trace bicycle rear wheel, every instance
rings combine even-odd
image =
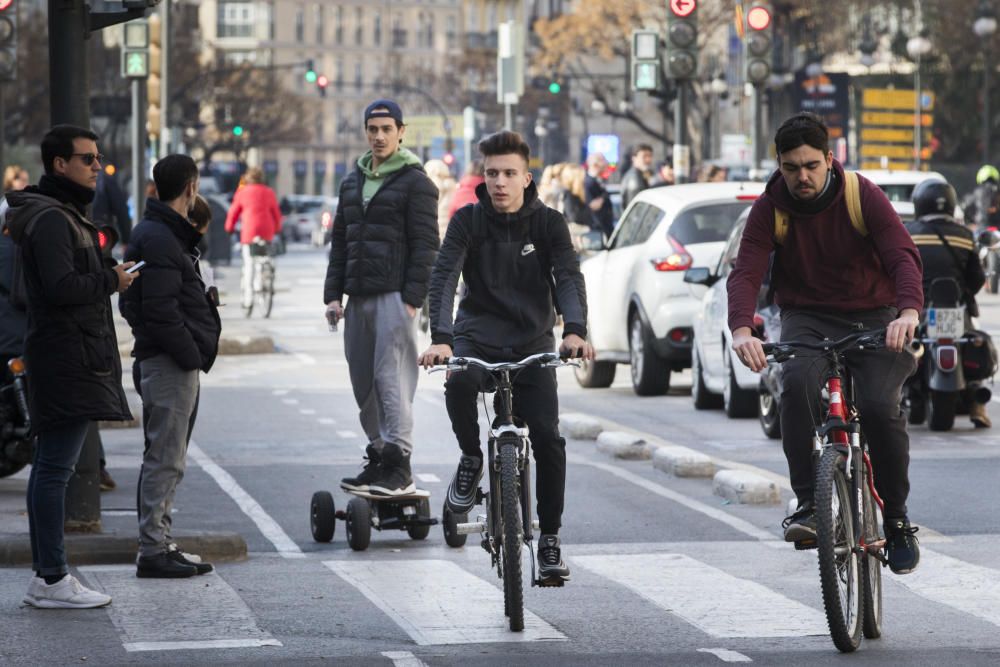
[[[861,561],[855,548],[857,544],[850,490],[843,469],[845,457],[833,447],[827,447],[817,463],[815,493],[818,557],[822,594],[831,637],[836,647],[843,652],[853,652],[861,642],[863,610],[862,602]]]
[[[883,612],[882,601],[882,564],[877,555],[872,553],[867,553],[863,559],[863,599],[864,609],[863,634],[865,638],[873,639],[881,637]],[[878,525],[875,502],[868,484],[868,474],[866,469],[863,479],[864,541],[866,545],[873,544],[881,538]]]
[[[500,455],[500,475],[502,540],[501,553],[504,583],[505,610],[508,615],[510,631],[522,631],[524,627],[522,563],[521,559],[523,540],[522,518],[519,505],[520,489],[517,461],[518,443],[517,439],[502,439],[498,444]]]
[[[257,295],[263,317],[269,318],[273,305],[274,291],[274,268],[267,264],[261,265],[261,288]]]

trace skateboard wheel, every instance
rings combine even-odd
[[[366,498],[354,497],[348,502],[346,514],[346,529],[349,546],[355,551],[363,551],[369,546],[371,535],[371,506]]]
[[[313,538],[318,542],[330,542],[334,536],[336,521],[336,513],[334,501],[332,495],[326,491],[318,491],[313,494],[310,510],[310,525]]]
[[[416,540],[423,540],[427,538],[430,532],[430,525],[418,524],[414,524],[407,527],[407,531],[411,539]],[[430,519],[430,504],[428,499],[421,499],[417,505],[417,517],[420,519]]]

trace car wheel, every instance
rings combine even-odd
[[[723,405],[726,415],[731,418],[750,418],[758,415],[758,391],[742,389],[736,381],[731,355],[727,352],[724,358],[726,359],[727,381],[724,386],[723,399]]]
[[[776,397],[772,394],[763,380],[761,380],[758,391],[758,415],[762,430],[767,437],[773,439],[780,439],[781,435],[779,403]]]
[[[722,398],[720,395],[710,392],[705,385],[700,355],[697,349],[697,345],[694,345],[692,351],[692,365],[691,369],[692,377],[692,396],[695,409],[701,410],[710,409],[716,409],[722,407]]]
[[[663,359],[658,356],[652,346],[652,336],[642,322],[638,314],[633,314],[630,324],[630,334],[629,338],[630,352],[630,368],[633,387],[636,394],[642,396],[662,395],[669,389],[670,375],[670,369],[666,364]]]

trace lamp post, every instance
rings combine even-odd
[[[721,101],[727,96],[728,90],[728,84],[722,74],[718,73],[712,80],[710,84],[710,89],[714,98],[714,132],[711,132],[710,143],[710,152],[714,157],[718,155],[717,151],[721,152],[721,120],[722,105]]]
[[[921,57],[930,52],[932,45],[930,41],[926,36],[926,29],[921,29],[916,36],[909,39],[906,44],[907,52],[915,62],[915,82],[914,127],[914,165],[916,170],[921,170],[922,114],[922,95],[920,79]]]
[[[973,28],[974,33],[982,40],[984,52],[983,56],[984,68],[983,91],[983,132],[982,143],[983,157],[982,164],[988,164],[990,151],[990,90],[990,71],[992,67],[990,50],[992,38],[997,29],[997,20],[993,14],[992,3],[988,0],[980,0],[977,10]]]

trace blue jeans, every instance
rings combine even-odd
[[[65,499],[67,486],[80,455],[90,424],[90,420],[81,420],[56,429],[39,433],[36,444],[35,454],[27,488],[27,505],[33,564],[32,568],[42,576],[56,576],[68,573],[64,544]]]

